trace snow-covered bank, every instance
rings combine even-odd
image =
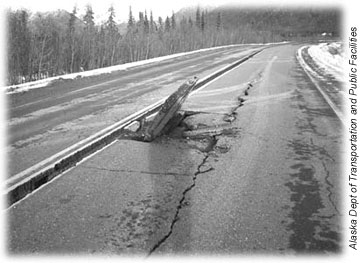
[[[345,62],[345,55],[342,42],[335,42],[333,43],[324,43],[317,45],[311,46],[308,48],[308,52],[311,57],[317,65],[321,68],[328,74],[333,75],[336,79],[340,81],[344,81],[344,68],[343,66]]]
[[[337,106],[341,104],[335,102],[340,101],[339,97],[344,95],[345,93],[337,87],[333,87],[334,91],[333,93],[320,84],[319,81],[322,80],[324,81],[326,76],[321,75],[318,71],[315,66],[313,67],[305,59],[309,60],[310,53],[307,57],[305,52],[302,51],[307,49],[309,50],[312,46],[303,46],[298,49],[297,54],[297,58],[301,66],[317,89],[324,98],[325,100],[341,121],[343,121],[344,117],[343,110]],[[329,73],[331,74],[336,73],[333,75],[338,81],[338,74],[344,71],[343,69],[339,70],[337,66],[335,69],[331,65],[331,64],[336,65],[332,60],[326,60],[331,63],[328,67],[331,68]],[[327,56],[326,52],[320,53],[319,60],[326,65],[328,65],[328,62],[324,62],[324,55]],[[322,64],[318,65],[319,69],[324,65]],[[334,73],[332,70],[334,69]],[[305,53],[305,55],[302,54]]]
[[[61,75],[40,80],[16,85],[8,86],[5,87],[5,92],[8,94],[22,92],[27,91],[31,89],[41,88],[46,86],[52,82],[61,79],[71,79],[80,78],[99,75],[104,74],[111,73],[115,71],[127,70],[127,69],[135,67],[159,62],[192,54],[213,50],[216,50],[229,47],[234,47],[252,45],[268,45],[285,44],[289,42],[279,42],[277,43],[255,44],[240,44],[223,46],[208,48],[186,52],[179,53],[160,57],[128,63],[109,67],[96,69],[87,71],[74,73],[70,74]]]

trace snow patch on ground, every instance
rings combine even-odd
[[[278,43],[254,44],[239,44],[223,46],[207,48],[188,52],[184,52],[155,58],[123,64],[104,68],[96,69],[88,71],[74,73],[53,77],[31,82],[15,85],[5,87],[6,94],[9,94],[23,92],[33,89],[41,88],[46,86],[50,84],[51,82],[62,79],[73,79],[86,77],[93,76],[110,73],[117,71],[126,70],[130,68],[136,67],[159,62],[188,55],[207,51],[220,49],[228,47],[234,47],[252,45],[266,45],[285,44],[289,42],[276,42]]]
[[[338,101],[336,97],[334,100],[334,96],[344,96],[346,93],[342,91],[339,91],[335,94],[325,90],[321,87],[320,87],[318,79],[324,80],[324,77],[311,67],[305,61],[303,55],[303,50],[307,48],[308,50],[313,46],[302,46],[297,52],[297,58],[300,64],[310,79],[314,84],[329,105],[341,121],[345,120],[344,119],[344,115],[342,110],[338,107],[334,101]],[[318,66],[322,68],[331,75],[333,75],[336,80],[341,81],[345,80],[343,79],[344,68],[341,63],[339,68],[333,60],[329,59],[324,60],[324,56],[320,54],[319,61],[320,59]],[[331,56],[327,55],[325,51],[323,51],[325,56]],[[343,54],[340,56],[344,57],[343,51],[339,54]],[[339,59],[340,55],[335,58]],[[326,68],[323,67],[325,64]]]
[[[339,81],[344,82],[344,69],[343,65],[345,64],[345,59],[346,55],[343,48],[343,43],[339,42],[335,42],[333,43],[324,43],[317,45],[311,46],[308,48],[308,52],[311,57],[318,66],[326,71],[326,73],[332,75]]]

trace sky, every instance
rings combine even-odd
[[[129,10],[129,6],[131,6],[134,16],[140,12],[148,11],[148,13],[151,9],[155,18],[160,16],[164,18],[171,15],[173,11],[176,12],[184,7],[200,5],[216,6],[227,3],[254,5],[265,5],[270,4],[287,5],[292,5],[301,3],[306,4],[306,1],[298,0],[299,1],[285,0],[148,0],[150,1],[144,0],[60,0],[56,1],[44,0],[10,0],[4,5],[13,9],[25,8],[34,13],[38,11],[51,11],[59,9],[63,9],[72,12],[75,5],[78,7],[78,13],[80,16],[84,14],[85,10],[85,6],[89,3],[92,7],[95,14],[96,23],[107,19],[107,11],[112,4],[114,6],[116,13],[116,22],[123,22],[127,21]],[[318,1],[313,1],[309,2],[309,5],[314,4],[320,5],[319,4],[339,2],[339,0],[335,0],[325,1],[322,0]]]
[[[132,10],[134,15],[141,11],[148,11],[152,10],[154,17],[163,16],[161,17],[171,16],[172,11],[176,12],[180,9],[186,6],[192,6],[198,4],[198,0],[182,0],[184,1],[156,0],[149,1],[143,0],[72,0],[48,1],[40,0],[13,0],[8,2],[8,6],[15,9],[23,7],[33,12],[40,11],[48,11],[60,9],[63,9],[71,12],[76,4],[77,5],[79,14],[83,14],[85,10],[85,6],[89,3],[92,7],[96,18],[101,17],[106,14],[110,6],[113,5],[116,12],[116,19],[120,22],[128,20],[129,6],[132,6]],[[223,0],[210,0],[209,3],[223,2]],[[208,1],[201,0],[201,3]]]

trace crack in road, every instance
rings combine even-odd
[[[176,223],[179,219],[179,214],[181,209],[185,206],[184,202],[187,194],[195,187],[196,183],[197,176],[200,174],[203,174],[208,172],[214,170],[213,166],[206,170],[202,170],[202,168],[207,161],[208,157],[209,159],[209,154],[206,154],[202,161],[198,166],[197,171],[194,175],[192,179],[192,184],[187,188],[183,191],[182,196],[176,209],[176,211],[168,232],[164,237],[160,239],[160,241],[155,244],[150,251],[148,255],[149,256],[165,242],[169,237],[172,233],[175,225]]]
[[[186,196],[196,185],[196,180],[199,174],[207,173],[215,169],[211,167],[205,170],[201,169],[206,163],[209,157],[209,153],[213,150],[217,143],[218,139],[217,137],[222,134],[217,134],[210,136],[212,139],[209,147],[206,148],[209,150],[204,151],[206,154],[202,161],[198,166],[197,171],[194,175],[192,179],[192,184],[183,191],[182,197],[179,201],[175,214],[170,226],[168,233],[155,244],[150,251],[148,255],[149,257],[153,253],[170,237],[173,232],[174,227],[176,223],[179,219],[179,215],[181,210],[185,205]],[[232,109],[230,113],[225,115],[224,121],[228,122],[230,125],[237,117],[237,112],[238,108],[242,107],[245,100],[241,96],[238,100],[238,104]],[[252,85],[247,88],[248,90]]]
[[[328,186],[326,188],[329,194],[328,195],[328,199],[331,204],[334,208],[338,215],[342,215],[341,214],[338,209],[336,205],[332,199],[333,191],[332,193],[331,188],[334,188],[334,185],[330,182],[329,177],[330,179],[330,173],[326,166],[325,162],[322,162],[322,165],[325,171],[326,176],[324,178],[325,181]]]
[[[186,199],[189,192],[196,186],[196,182],[198,175],[210,172],[215,168],[208,166],[204,167],[210,155],[209,153],[215,149],[219,136],[227,135],[224,130],[220,133],[214,134],[201,134],[204,139],[209,138],[207,145],[204,150],[197,149],[206,155],[198,166],[197,169],[192,178],[192,183],[186,188],[185,188],[179,201],[177,205],[175,213],[170,224],[168,232],[155,244],[153,245],[148,254],[148,257],[155,252],[160,246],[166,242],[168,238],[172,235],[175,225],[178,222],[181,209],[187,205]],[[230,124],[236,119],[238,114],[237,110],[244,105],[245,100],[246,102],[245,96],[248,96],[245,91],[247,91],[254,86],[251,82],[244,88],[242,93],[237,99],[237,104],[232,108],[228,114],[223,114],[224,116],[223,121]],[[88,168],[105,170],[113,172],[135,172],[151,174],[161,174],[159,173],[148,172],[138,171],[131,171],[116,169],[107,169],[96,167],[85,167]],[[207,112],[198,112],[194,111],[186,113],[184,118],[194,115],[199,114],[214,114]],[[227,151],[230,149],[225,149],[223,150]],[[178,173],[173,175],[179,175]],[[199,140],[202,138],[198,138]]]

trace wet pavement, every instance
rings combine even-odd
[[[8,209],[9,231],[9,249],[11,253],[73,253],[159,255],[211,255],[286,254],[337,253],[341,250],[340,241],[340,173],[342,149],[341,123],[301,68],[295,57],[299,45],[286,45],[265,50],[188,98],[183,108],[189,114],[171,134],[160,137],[151,143],[120,139],[102,151],[84,161],[75,168]]]

